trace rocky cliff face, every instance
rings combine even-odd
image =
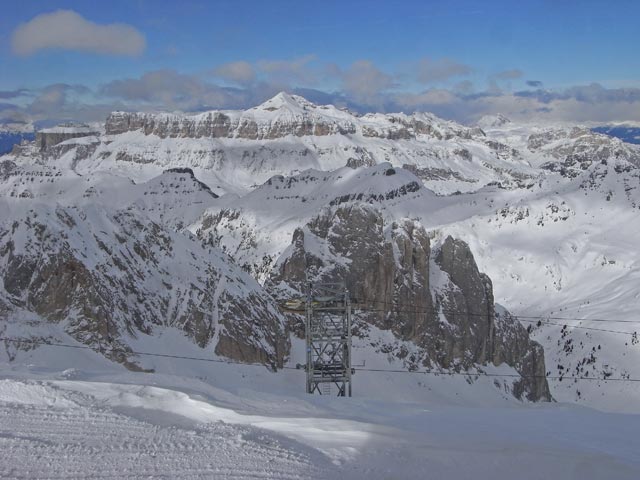
[[[467,244],[448,236],[439,248],[435,257],[435,263],[448,277],[449,283],[447,289],[440,289],[435,293],[436,300],[449,324],[454,325],[458,339],[455,343],[445,343],[444,356],[444,363],[449,364],[455,363],[457,358],[466,358],[464,362],[483,363],[491,362],[495,365],[506,363],[514,368],[524,376],[513,385],[513,393],[518,398],[525,397],[530,400],[550,399],[550,392],[547,384],[543,349],[541,345],[531,340],[527,330],[503,308],[497,311],[494,301],[491,278],[479,271],[474,258]]]
[[[65,124],[53,128],[45,129],[36,132],[35,141],[37,149],[41,152],[47,151],[52,147],[70,139],[93,136],[100,134],[96,130],[86,125]]]
[[[436,293],[437,302],[448,323],[459,333],[455,342],[447,342],[441,352],[444,364],[452,364],[456,358],[462,358],[464,363],[485,363],[492,360],[495,336],[494,319],[495,315],[492,284],[490,278],[479,272],[468,244],[448,236],[439,248],[434,260],[444,277],[440,279],[441,287]]]
[[[106,134],[119,134],[129,131],[141,130],[146,135],[155,135],[161,138],[240,138],[252,140],[260,140],[281,138],[288,135],[301,136],[313,135],[322,136],[333,134],[355,133],[355,126],[337,122],[333,123],[322,121],[303,115],[296,119],[269,121],[261,123],[259,119],[249,118],[244,118],[221,112],[211,112],[193,117],[160,115],[139,113],[113,112],[106,120]]]
[[[289,346],[283,320],[273,302],[252,278],[230,264],[228,259],[215,249],[205,249],[196,241],[188,236],[170,231],[131,208],[115,212],[96,205],[83,208],[35,206],[24,214],[4,221],[0,230],[0,297],[4,306],[0,312],[6,321],[14,311],[31,312],[46,322],[58,325],[78,341],[133,369],[139,368],[127,338],[151,335],[160,327],[172,327],[180,330],[198,346],[214,348],[217,354],[240,361],[280,366],[288,353]]]
[[[146,135],[155,135],[161,138],[237,138],[252,140],[271,140],[291,135],[296,137],[309,136],[345,135],[358,133],[366,137],[375,137],[391,140],[414,139],[421,135],[431,137],[438,140],[455,138],[470,139],[475,136],[483,137],[484,133],[478,128],[468,128],[451,122],[447,122],[429,114],[406,115],[402,114],[371,114],[360,117],[331,106],[318,106],[298,96],[281,93],[259,106],[245,111],[213,111],[195,115],[154,114],[135,112],[113,112],[106,120],[106,134],[116,135],[131,131],[141,131]]]
[[[146,135],[155,135],[161,138],[240,138],[252,140],[266,140],[280,138],[290,135],[295,136],[324,136],[332,134],[342,134],[355,133],[356,127],[346,113],[334,108],[316,106],[301,97],[281,93],[259,106],[245,111],[213,111],[191,116],[179,115],[114,112],[106,120],[106,134],[115,135],[130,131],[140,130]]]
[[[385,225],[382,214],[371,206],[355,204],[325,209],[304,227],[295,231],[291,246],[283,253],[265,286],[283,299],[296,295],[303,296],[308,281],[324,282],[345,280],[355,302],[361,310],[357,317],[362,321],[393,332],[398,338],[416,343],[422,353],[413,360],[413,366],[465,370],[475,365],[508,363],[524,377],[512,387],[515,396],[532,400],[550,400],[550,394],[544,375],[544,360],[541,347],[529,339],[526,329],[508,315],[496,317],[491,280],[480,272],[466,243],[448,237],[433,251],[428,235],[423,227],[414,221],[406,220]],[[542,374],[542,378],[528,378]]]

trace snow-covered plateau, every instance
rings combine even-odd
[[[36,132],[35,141],[24,142],[0,159],[0,476],[11,478],[496,478],[640,478],[640,451],[634,441],[640,420],[639,261],[636,244],[640,228],[640,147],[578,125],[539,125],[515,123],[501,115],[486,117],[470,128],[426,113],[360,115],[284,93],[247,111],[211,111],[195,115],[113,112],[103,125],[65,125]],[[303,371],[295,366],[305,362],[302,316],[280,308],[287,300],[303,298],[308,282],[345,280],[354,300],[353,398],[305,395]]]

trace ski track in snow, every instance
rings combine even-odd
[[[639,415],[607,414],[579,407],[557,405],[496,408],[435,407],[432,411],[421,404],[330,398],[311,398],[311,403],[297,402],[294,406],[295,418],[284,414],[283,401],[294,398],[253,392],[249,396],[262,396],[261,405],[248,414],[249,405],[236,396],[236,405],[244,405],[243,414],[204,397],[154,386],[80,381],[47,381],[31,379],[7,378],[0,381],[0,478],[155,478],[304,479],[311,478],[388,479],[414,478],[533,479],[637,479],[640,475],[640,455],[633,441],[640,423]],[[228,391],[225,405],[234,397]]]
[[[91,397],[61,391],[54,386],[11,382],[15,401],[4,401],[3,397],[8,394],[6,386],[0,399],[0,477],[7,478],[187,478],[277,479],[320,478],[334,467],[316,452],[267,432],[246,426],[217,422],[203,423],[191,422],[177,414],[134,407],[121,407],[121,411],[93,403]]]

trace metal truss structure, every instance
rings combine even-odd
[[[352,396],[351,339],[351,305],[348,291],[343,283],[309,285],[306,302],[306,351],[307,393],[330,394],[333,385],[337,386],[337,396]]]

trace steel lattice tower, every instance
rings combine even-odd
[[[343,283],[309,285],[306,302],[306,351],[307,393],[313,393],[326,394],[320,386],[335,384],[338,389],[338,396],[351,396],[352,392],[351,380],[353,372],[351,366],[351,306],[348,292]]]

